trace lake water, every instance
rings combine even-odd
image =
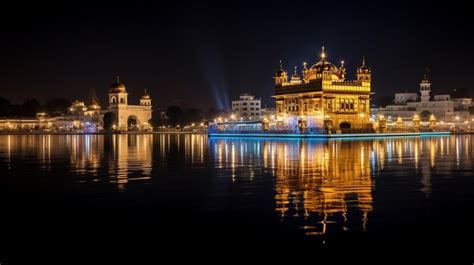
[[[352,251],[373,257],[375,249],[383,249],[395,256],[407,254],[423,257],[455,257],[473,263],[473,231],[471,215],[474,211],[474,136],[466,135],[435,137],[335,140],[316,140],[245,138],[208,138],[204,135],[0,135],[0,163],[2,183],[6,189],[2,194],[3,239],[9,243],[0,253],[14,260],[25,254],[22,250],[42,249],[59,247],[68,253],[89,253],[112,247],[116,252],[153,253],[167,245],[170,249],[209,248],[227,248],[245,252],[257,246],[272,246],[288,250],[293,247],[311,251],[312,255]]]

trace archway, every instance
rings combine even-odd
[[[341,130],[347,130],[351,129],[351,124],[348,122],[341,122],[339,126]]]
[[[432,114],[430,111],[424,110],[426,111],[422,111],[420,114],[420,120],[424,122],[425,122],[429,121],[429,117],[430,118]]]
[[[130,131],[139,130],[139,126],[137,117],[135,116],[129,116],[127,120],[128,130]]]

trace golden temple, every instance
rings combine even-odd
[[[278,123],[278,127],[291,131],[310,132],[326,131],[330,133],[335,130],[358,132],[366,132],[371,130],[372,126],[369,120],[370,112],[371,78],[371,69],[367,66],[363,57],[362,65],[356,69],[356,80],[346,80],[346,69],[342,60],[339,68],[326,59],[326,53],[323,46],[320,55],[320,60],[309,68],[304,62],[300,77],[295,66],[295,73],[289,77],[280,60],[280,67],[275,76],[275,88],[276,116]]]

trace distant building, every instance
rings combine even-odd
[[[141,97],[139,105],[130,105],[128,101],[128,93],[124,84],[120,82],[119,78],[117,76],[117,81],[109,88],[109,104],[108,111],[114,113],[117,118],[116,128],[123,131],[134,130],[144,131],[152,129],[149,122],[152,118],[152,101],[150,96],[145,89],[145,94]]]
[[[233,115],[235,115],[237,119],[248,120],[260,120],[262,116],[261,111],[261,99],[257,99],[252,95],[248,93],[243,93],[245,94],[240,95],[239,99],[232,101],[232,111]]]
[[[4,118],[0,119],[0,132],[7,131],[18,131],[23,132],[40,131],[44,131],[48,130],[53,127],[53,122],[55,122],[55,118],[37,117],[23,117],[21,118]]]
[[[407,120],[411,120],[415,115],[419,115],[422,118],[428,119],[432,114],[438,121],[449,122],[455,122],[469,120],[469,108],[472,104],[472,98],[451,98],[451,95],[446,94],[436,95],[432,94],[430,81],[427,73],[425,73],[420,83],[420,88],[418,93],[396,93],[393,102],[395,103],[378,109],[374,109],[373,114],[376,115],[383,115],[390,120],[399,118]]]
[[[96,98],[92,97],[90,105],[86,105],[86,103],[78,100],[74,101],[68,109],[68,113],[57,117],[47,117],[45,113],[38,113],[36,118],[26,118],[0,119],[0,131],[61,131],[84,132],[96,132],[104,130],[104,115],[109,112],[113,113],[118,121],[114,125],[115,130],[126,131],[132,130],[139,131],[147,131],[153,129],[149,123],[152,116],[152,99],[145,89],[145,94],[141,97],[139,105],[128,105],[128,93],[124,84],[117,78],[117,82],[112,85],[109,90],[109,105],[107,109],[102,109]]]
[[[97,132],[103,130],[103,120],[104,112],[95,97],[92,97],[91,104],[87,106],[85,102],[76,100],[72,104],[68,109],[68,113],[62,116],[56,117],[54,124],[56,129],[62,131],[74,131],[93,132]]]
[[[396,93],[395,96],[394,103],[397,104],[401,104],[399,105],[405,104],[408,102],[414,102],[418,100],[418,94],[416,93],[410,93],[407,92],[403,93]]]

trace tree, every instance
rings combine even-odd
[[[66,113],[68,108],[71,104],[72,103],[68,100],[63,98],[55,98],[48,100],[45,105],[45,108],[49,115],[53,116],[57,116]]]
[[[184,111],[182,122],[184,124],[188,124],[196,122],[197,123],[201,122],[203,118],[202,111],[198,109],[194,108],[189,108]]]
[[[4,98],[0,98],[0,117],[9,116],[10,114],[11,106],[10,101]]]
[[[21,115],[27,117],[35,117],[38,112],[40,111],[41,107],[40,103],[36,100],[36,99],[32,98],[27,100],[21,105]]]
[[[113,125],[116,125],[117,123],[117,116],[112,112],[107,112],[106,114],[105,112],[103,119],[104,125],[104,129],[109,131],[113,129]]]
[[[170,124],[174,126],[178,125],[182,120],[183,114],[181,108],[178,106],[169,106],[166,112],[166,117],[167,115]]]

